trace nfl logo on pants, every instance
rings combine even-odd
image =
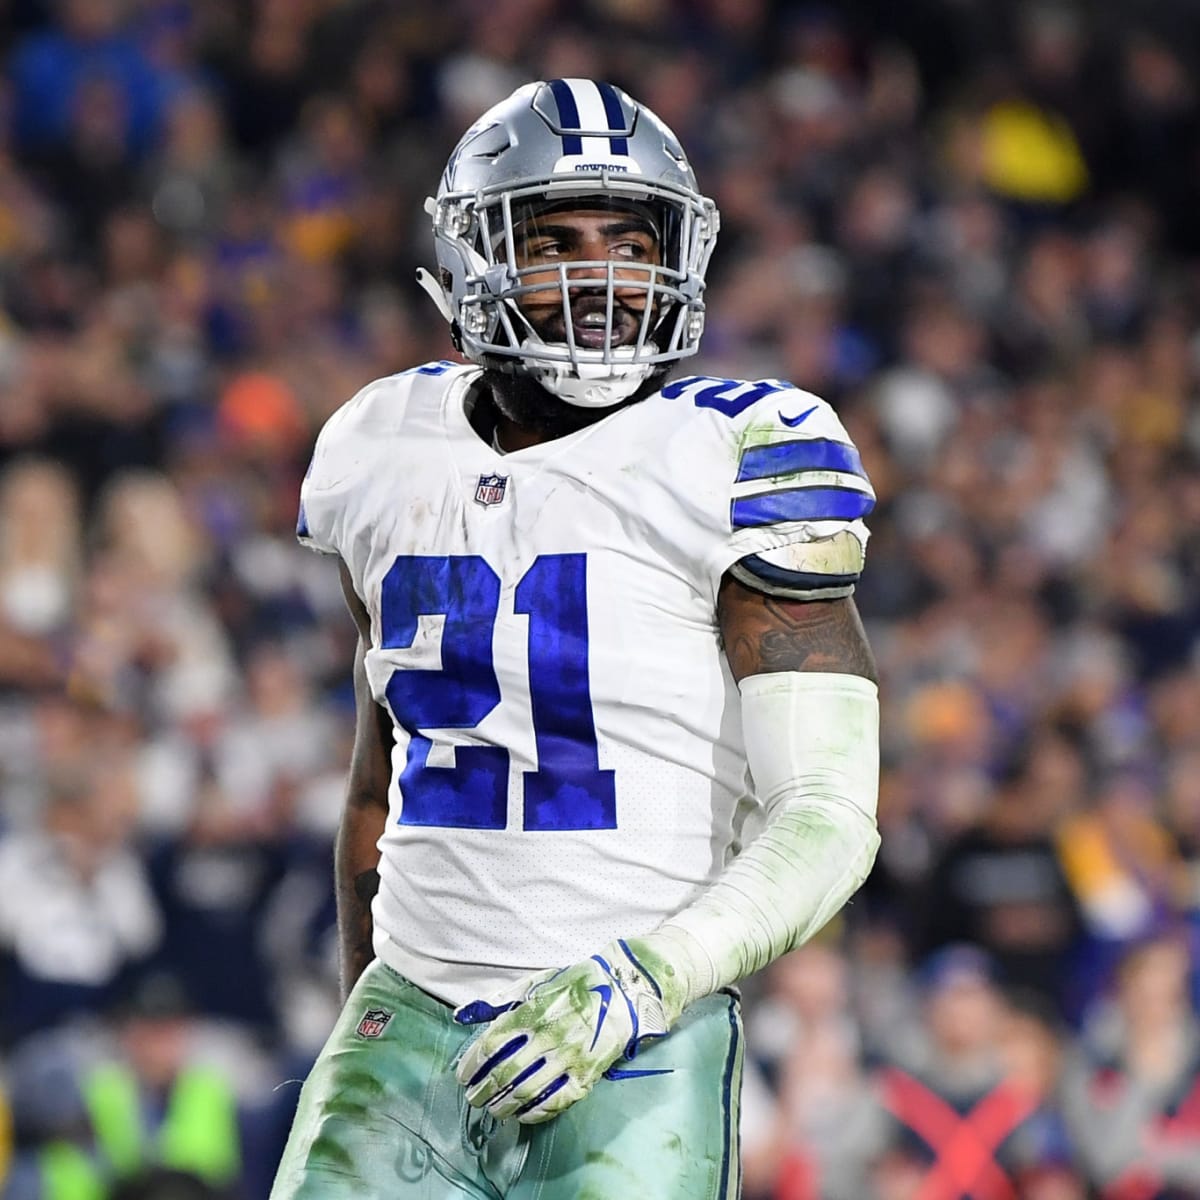
[[[475,501],[486,507],[496,505],[502,502],[505,497],[508,477],[497,474],[482,474],[479,478],[474,497]]]
[[[392,1018],[392,1013],[382,1009],[367,1009],[361,1019],[356,1030],[358,1036],[365,1038],[379,1038]]]

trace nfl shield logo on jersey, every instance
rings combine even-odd
[[[392,1018],[392,1013],[382,1009],[367,1009],[361,1019],[356,1030],[358,1036],[365,1038],[379,1038]]]
[[[477,502],[485,507],[499,504],[505,499],[508,477],[497,474],[484,474],[479,477],[474,497]]]

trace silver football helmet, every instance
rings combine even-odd
[[[422,270],[420,280],[452,327],[458,346],[470,360],[496,369],[524,372],[567,403],[600,409],[621,402],[674,361],[696,353],[703,328],[705,274],[720,222],[714,202],[700,194],[692,169],[676,137],[653,113],[610,84],[580,78],[526,84],[482,116],[464,135],[450,157],[435,197],[425,203],[433,222],[439,281]],[[660,262],[638,264],[585,261],[519,266],[517,233],[523,221],[539,213],[570,208],[629,209],[646,214],[658,238]],[[522,300],[533,295],[561,297],[565,342],[541,337],[522,310]],[[591,347],[577,344],[571,310],[574,296],[602,296],[606,323],[603,337],[588,337]],[[619,297],[645,293],[635,339],[614,337],[614,311]],[[590,299],[592,325],[602,304]]]

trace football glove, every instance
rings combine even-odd
[[[665,994],[638,954],[638,939],[619,939],[584,961],[562,970],[539,973],[518,986],[518,1000],[493,1003],[476,1001],[458,1008],[454,1018],[461,1024],[492,1023],[467,1049],[456,1068],[457,1079],[465,1086],[467,1102],[502,1120],[511,1116],[528,1125],[549,1120],[585,1096],[618,1058],[632,1059],[645,1040],[664,1036],[682,1008]]]

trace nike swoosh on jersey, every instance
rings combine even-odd
[[[612,990],[611,985],[601,984],[588,989],[598,994],[600,998],[600,1005],[595,1032],[589,1049],[594,1049],[607,1014],[611,1000]]]
[[[787,426],[793,428],[798,426],[817,409],[817,405],[815,405],[794,417],[787,417],[780,410],[779,417],[782,423]]]

